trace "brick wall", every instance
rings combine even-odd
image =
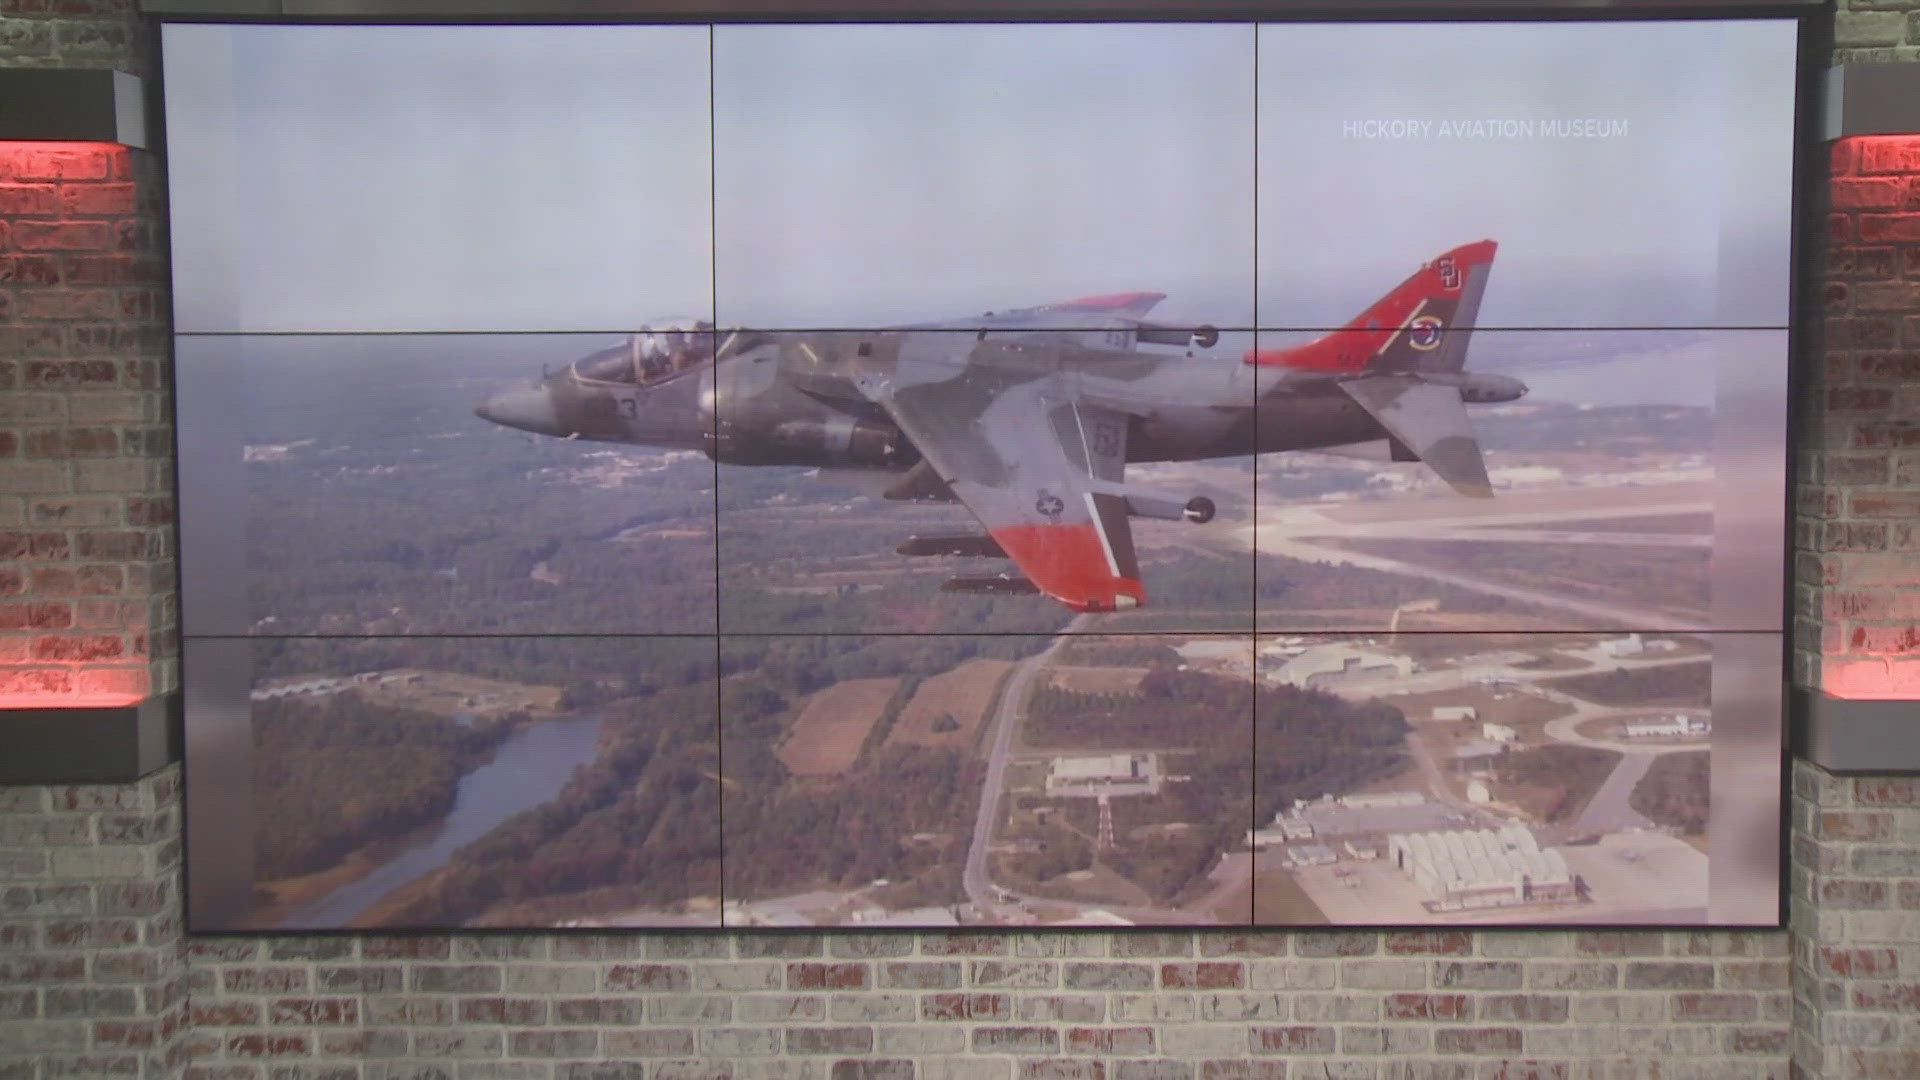
[[[1323,1078],[1415,1080],[1784,1076],[1789,1006],[1785,936],[1778,933],[1454,932],[1247,934],[1243,933],[692,936],[337,937],[209,940],[192,945],[193,1078],[255,1080],[271,1076],[525,1078],[825,1076],[1029,1080],[1208,1080]]]
[[[171,448],[167,391],[168,334],[162,169],[157,155],[109,147],[0,144],[0,700],[137,695],[174,686]],[[77,1076],[171,1077],[185,1068],[186,961],[178,884],[181,850],[177,768],[126,786],[0,788],[0,1077],[16,1080]],[[0,65],[150,70],[152,33],[141,29],[132,0],[0,0]]]
[[[0,695],[139,694],[173,688],[175,641],[171,440],[166,367],[170,346],[164,239],[164,176],[158,155],[111,146],[0,144],[0,463]],[[51,3],[46,0],[0,0],[0,64],[11,66],[116,67],[142,74],[149,68],[154,34],[140,31],[133,0]]]
[[[1835,1077],[1920,1076],[1920,787],[1903,780],[1837,778],[1802,763],[1793,777],[1792,932],[1417,933],[268,937],[181,941],[177,780],[172,769],[133,786],[0,789],[0,1080],[190,1075],[200,1080],[660,1080],[681,1075],[1016,1080],[1030,1078],[1490,1078],[1781,1077]],[[0,578],[0,677],[6,689],[168,689],[174,685],[160,174],[154,154],[0,158]],[[1797,527],[1799,670],[1810,683],[1872,691],[1914,686],[1920,653],[1920,537],[1914,529],[1920,458],[1914,375],[1920,342],[1920,162],[1852,144],[1839,149],[1827,236],[1811,238],[1825,320],[1813,329]],[[0,0],[0,65],[148,67],[152,37],[125,0]],[[1920,0],[1863,0],[1836,16],[1835,37],[1843,58],[1920,61]]]
[[[1820,317],[1807,320],[1813,360],[1806,369],[1796,531],[1796,676],[1840,696],[1920,696],[1920,138],[1876,137],[1834,143],[1827,182],[1814,188],[1821,220],[1812,265]],[[1838,777],[1803,761],[1794,768],[1790,871],[1793,998],[1792,1062],[1799,1076],[1904,1078],[1920,1075],[1920,786],[1907,778]],[[1835,19],[1836,61],[1920,62],[1920,4],[1856,2]]]

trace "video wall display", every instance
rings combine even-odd
[[[164,38],[173,240],[191,926],[200,931],[465,927],[1767,925],[1779,919],[1782,591],[1796,25],[1790,21],[1537,23],[447,26],[167,25]]]

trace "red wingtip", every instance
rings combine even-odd
[[[1144,588],[1139,580],[1114,574],[1110,569],[1109,558],[1096,526],[1090,523],[1049,525],[1017,525],[991,530],[993,536],[1038,589],[1077,612],[1105,612],[1140,607],[1144,602]]]
[[[1456,297],[1472,270],[1492,263],[1498,242],[1488,239],[1457,246],[1425,263],[1402,283],[1358,315],[1344,327],[1305,345],[1282,349],[1248,351],[1242,361],[1250,365],[1332,373],[1356,373],[1364,369],[1376,352],[1429,299]]]

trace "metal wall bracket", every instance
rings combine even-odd
[[[47,705],[0,709],[0,785],[29,785],[67,783],[131,783],[181,758],[179,696],[173,694],[108,705]]]

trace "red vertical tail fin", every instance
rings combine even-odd
[[[1497,246],[1491,239],[1459,246],[1430,261],[1345,326],[1307,344],[1283,349],[1251,351],[1244,358],[1248,364],[1336,374],[1458,371],[1463,367],[1470,335]]]

